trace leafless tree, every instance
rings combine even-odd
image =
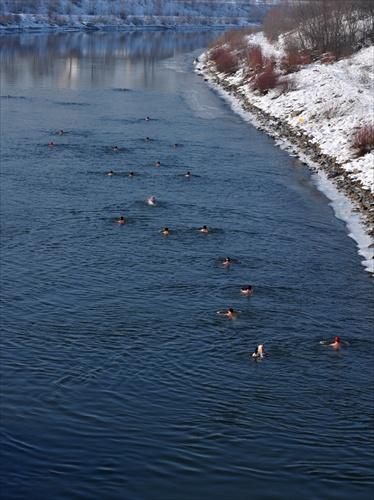
[[[297,43],[299,50],[310,51],[320,54],[331,52],[337,57],[347,55],[355,50],[357,44],[365,37],[372,37],[373,30],[372,28],[373,18],[367,5],[368,2],[360,0],[290,0],[287,4],[292,6],[292,16],[296,28],[293,35],[293,42]]]

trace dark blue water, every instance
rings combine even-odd
[[[307,167],[277,148],[272,140],[237,117],[193,71],[193,60],[212,39],[212,34],[171,33],[113,34],[97,35],[47,35],[2,37],[1,61],[1,327],[1,497],[5,499],[33,499],[220,500],[373,499],[373,285],[342,222],[335,218],[327,199],[316,189]],[[267,356],[258,363],[250,356],[258,343],[264,344]],[[339,352],[319,342],[329,343],[337,334],[344,340]],[[237,312],[235,322],[217,313],[231,307]],[[250,298],[240,293],[240,288],[250,283],[255,291]],[[145,203],[152,194],[159,201],[155,207]],[[211,229],[207,235],[197,231],[205,223]],[[227,268],[221,264],[228,255],[233,263]],[[127,219],[124,225],[115,222],[121,215]],[[167,225],[170,236],[159,234]]]

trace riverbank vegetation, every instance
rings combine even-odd
[[[276,89],[279,95],[296,89],[293,74],[315,62],[325,65],[331,64],[349,56],[374,43],[373,17],[374,13],[374,4],[365,0],[286,0],[273,8],[266,14],[262,27],[237,30],[229,30],[215,41],[209,53],[209,59],[215,65],[218,72],[233,76],[238,70],[245,74],[245,80],[252,91],[265,95],[271,90]],[[357,157],[374,150],[374,128],[372,124],[365,123],[351,134],[350,143]],[[253,38],[252,42],[247,36],[261,31],[269,43],[282,48],[276,57],[275,52],[266,54],[263,47],[257,43]],[[326,118],[330,119],[342,112],[340,105],[333,105],[322,111]],[[363,74],[362,79],[368,78]]]

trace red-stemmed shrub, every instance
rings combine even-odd
[[[215,61],[218,59],[225,50],[222,46],[216,46],[210,50],[209,56],[210,60]]]
[[[374,125],[365,125],[354,132],[351,138],[350,145],[355,154],[355,157],[360,157],[374,150]]]
[[[281,59],[280,64],[280,69],[286,73],[286,74],[295,72],[299,70],[302,65],[310,64],[310,54],[303,54],[302,52],[290,50],[287,50],[285,56]]]
[[[252,91],[258,91],[262,94],[266,94],[270,89],[276,88],[279,84],[279,76],[272,65],[266,67],[263,71],[256,75],[251,82],[250,87]]]
[[[217,47],[212,50],[210,54],[210,58],[216,65],[218,71],[223,73],[230,74],[234,73],[237,69],[238,65],[237,57],[227,49],[223,47]]]
[[[261,46],[255,45],[253,45],[248,47],[247,54],[247,63],[250,68],[256,71],[257,69],[257,71],[263,67],[264,59],[262,51]]]

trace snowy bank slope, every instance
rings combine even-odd
[[[373,75],[374,47],[367,47],[349,58],[328,65],[318,62],[305,66],[292,76],[292,90],[284,92],[274,88],[264,95],[250,89],[248,75],[242,65],[234,74],[219,73],[215,64],[209,57],[209,51],[203,54],[196,65],[196,70],[219,89],[223,89],[237,100],[245,110],[252,112],[252,122],[280,141],[294,142],[290,149],[313,169],[325,170],[333,183],[347,194],[353,203],[353,208],[361,213],[364,232],[370,236],[368,247],[372,247],[365,253],[366,259],[371,260],[374,234],[374,156],[373,151],[360,158],[355,158],[354,152],[350,147],[350,140],[356,129],[365,125],[373,125],[374,114],[373,93]],[[284,55],[281,42],[275,45],[270,44],[261,32],[247,36],[248,43],[261,46],[263,53],[278,60]],[[287,134],[283,134],[286,127]]]

